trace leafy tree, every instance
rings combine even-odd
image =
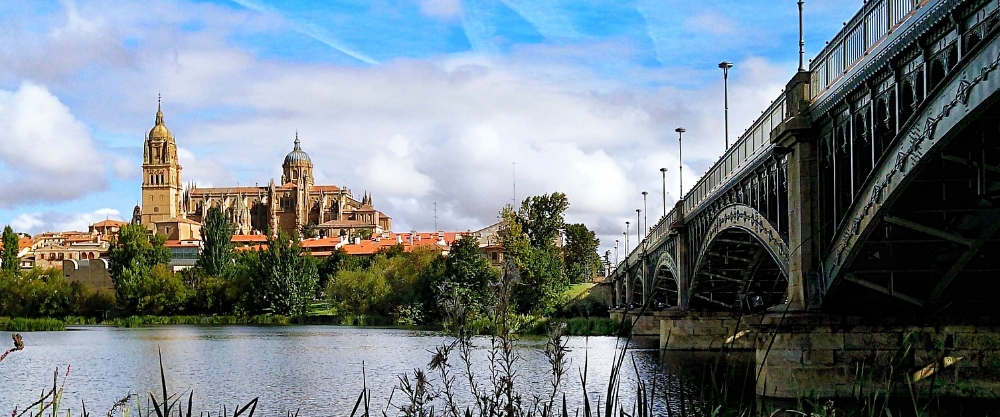
[[[564,227],[563,212],[569,205],[563,193],[554,193],[549,196],[538,196],[526,198],[516,214],[510,206],[505,207],[501,213],[504,223],[504,227],[499,234],[506,258],[516,267],[520,275],[520,282],[514,289],[515,310],[522,313],[548,314],[553,311],[561,293],[568,285],[563,269],[563,262],[560,250],[555,243],[560,229]]]
[[[294,315],[301,316],[305,314],[310,303],[314,298],[315,287],[318,277],[316,263],[309,257],[304,256],[297,240],[290,239],[284,232],[279,232],[277,236],[269,236],[267,240],[267,248],[258,251],[256,270],[253,278],[257,281],[254,286],[261,303],[276,314]]]
[[[318,236],[318,231],[316,222],[310,222],[301,226],[299,231],[303,238],[309,239],[310,238],[314,238]]]
[[[489,284],[498,277],[499,273],[492,265],[488,259],[479,252],[478,242],[470,237],[456,240],[452,244],[448,256],[445,261],[444,279],[472,306],[481,306],[485,304],[489,296]]]
[[[208,210],[204,224],[201,229],[201,233],[204,244],[203,249],[195,265],[209,277],[228,277],[233,271],[233,256],[234,250],[232,242],[232,238],[235,232],[235,225],[217,207],[213,207]]]
[[[341,270],[358,270],[362,269],[361,261],[356,257],[349,254],[342,248],[336,248],[330,255],[320,261],[318,265],[318,273],[317,292],[325,291],[328,282]]]
[[[564,228],[564,212],[570,206],[566,194],[559,192],[554,192],[549,195],[533,196],[526,199],[522,202],[516,217],[517,221],[521,224],[523,231],[527,236],[532,247],[538,248],[554,246],[560,230]]]
[[[16,277],[19,273],[20,267],[18,258],[19,246],[19,238],[8,224],[3,230],[2,239],[3,250],[0,253],[0,273],[8,277]]]
[[[171,256],[169,250],[165,246],[166,237],[162,235],[154,235],[151,239],[146,228],[137,224],[127,224],[120,230],[117,238],[113,240],[108,253],[110,262],[109,271],[114,285],[119,307],[131,314],[139,312],[144,297],[149,297],[151,291],[156,291],[155,287],[151,289],[149,278],[155,265],[164,265],[169,262]]]
[[[566,244],[564,248],[564,260],[566,265],[567,277],[572,283],[589,282],[601,268],[601,260],[597,252],[600,242],[595,233],[590,231],[583,223],[566,225]]]
[[[356,314],[371,314],[379,311],[392,290],[385,276],[385,271],[388,261],[384,256],[378,254],[369,268],[362,270],[341,270],[329,281],[326,291],[326,295],[331,304],[337,305],[341,309]]]
[[[373,235],[373,229],[363,228],[355,230],[353,234],[351,235],[351,239],[358,238],[365,240],[371,239]]]

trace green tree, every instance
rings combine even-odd
[[[169,250],[165,246],[166,237],[162,235],[154,235],[151,239],[148,232],[144,226],[136,224],[129,224],[122,227],[116,239],[112,241],[108,254],[110,262],[109,271],[114,285],[119,307],[129,314],[139,313],[141,301],[156,289],[149,285],[153,267],[157,265],[164,265],[170,261],[171,256]]]
[[[386,300],[392,289],[385,277],[385,270],[389,261],[382,255],[376,255],[370,267],[363,270],[341,270],[329,281],[326,291],[326,295],[331,304],[335,305],[340,309],[355,314],[371,314],[380,312],[384,309]]]
[[[363,229],[358,229],[353,232],[350,239],[359,238],[365,240],[371,239],[373,235],[373,230],[366,228],[361,228]]]
[[[16,277],[19,273],[20,267],[18,258],[19,246],[19,238],[8,224],[3,230],[2,239],[3,250],[0,253],[0,274],[10,277]]]
[[[213,207],[208,210],[204,224],[201,229],[204,246],[196,265],[200,269],[208,276],[226,278],[233,272],[233,250],[232,238],[235,232],[235,226],[217,207]]]
[[[569,285],[564,273],[562,255],[556,241],[560,229],[564,227],[563,212],[569,205],[563,193],[554,193],[548,196],[538,196],[526,198],[516,214],[510,206],[505,207],[501,213],[505,226],[499,233],[505,256],[519,271],[520,281],[513,292],[516,310],[521,313],[546,314],[553,312],[562,292]]]
[[[522,202],[516,217],[528,239],[531,246],[538,248],[554,246],[560,230],[565,228],[564,213],[569,206],[568,200],[565,194],[560,192],[554,192],[549,195],[533,196],[526,199]]]
[[[597,252],[600,242],[595,233],[591,231],[582,223],[566,225],[565,229],[566,243],[564,249],[564,257],[567,278],[573,283],[587,282],[591,281],[596,273],[601,270],[601,260]]]
[[[453,241],[449,253],[445,261],[444,278],[470,306],[479,307],[485,305],[489,297],[489,286],[499,275],[499,271],[495,269],[487,258],[480,253],[477,239],[464,238]]]
[[[310,303],[314,298],[315,286],[318,278],[317,265],[310,257],[304,256],[297,239],[292,239],[282,231],[276,236],[269,236],[267,240],[267,248],[259,251],[255,278],[257,282],[254,286],[262,303],[274,313],[279,314],[302,316],[306,313]]]

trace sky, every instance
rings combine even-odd
[[[798,29],[796,0],[347,0],[339,1],[261,0],[69,1],[7,0],[0,2],[0,222],[24,233],[84,229],[96,220],[129,218],[140,196],[142,143],[153,123],[159,93],[167,126],[176,137],[184,180],[201,186],[262,185],[280,177],[283,157],[291,150],[296,131],[313,162],[316,183],[348,187],[357,198],[370,191],[375,207],[392,217],[395,231],[475,230],[496,222],[501,207],[526,197],[560,191],[568,195],[567,222],[586,224],[612,252],[629,220],[634,243],[635,210],[643,207],[642,190],[649,193],[645,206],[650,227],[662,216],[664,195],[660,167],[666,167],[666,207],[672,207],[679,195],[677,126],[684,126],[683,184],[691,186],[724,150],[723,78],[718,62],[733,61],[729,75],[730,141],[734,141],[777,96],[798,67]],[[862,0],[807,0],[804,8],[806,59],[814,56],[863,5]]]

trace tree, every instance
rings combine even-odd
[[[471,238],[463,238],[454,241],[450,248],[449,254],[445,261],[444,279],[472,306],[482,306],[487,302],[490,283],[498,278],[499,272],[491,264],[488,259],[479,252],[478,242]]]
[[[8,224],[3,230],[2,239],[3,250],[0,253],[0,274],[10,277],[18,276],[20,268],[18,256],[19,248],[19,238]]]
[[[384,306],[384,302],[391,292],[391,288],[385,277],[385,268],[388,261],[384,256],[377,255],[369,268],[362,270],[341,270],[330,281],[326,290],[326,295],[331,304],[336,304],[339,308],[354,314],[370,314],[378,312]]]
[[[363,240],[370,240],[373,235],[373,230],[366,228],[361,228],[363,229],[358,229],[354,231],[351,236],[351,239],[359,238]]]
[[[235,232],[235,226],[229,219],[225,217],[220,209],[212,206],[208,211],[205,222],[201,229],[204,246],[196,265],[200,269],[208,276],[224,278],[229,277],[233,271],[234,248],[233,250],[232,238]]]
[[[166,237],[162,235],[155,235],[150,239],[147,228],[137,224],[129,224],[122,227],[117,237],[113,240],[108,253],[110,262],[109,271],[114,285],[119,307],[131,314],[139,312],[144,297],[148,297],[158,289],[150,285],[150,278],[154,265],[164,265],[170,261],[171,255],[169,251],[165,246]]]
[[[577,283],[590,281],[601,268],[600,256],[597,252],[600,242],[595,233],[590,231],[583,223],[566,225],[566,243],[564,249],[564,259],[566,266],[567,276],[570,281]]]
[[[564,212],[570,206],[566,194],[559,192],[554,192],[549,195],[533,196],[524,200],[521,205],[516,217],[528,239],[532,247],[539,248],[554,246],[560,230],[565,227]]]
[[[317,266],[311,258],[304,256],[297,240],[293,240],[283,232],[279,232],[277,236],[268,236],[266,249],[259,250],[255,278],[257,282],[253,285],[262,304],[276,314],[295,315],[300,316],[305,315],[310,303],[314,298],[315,287],[318,277]]]

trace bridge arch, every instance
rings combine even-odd
[[[650,296],[652,299],[651,306],[656,307],[660,302],[665,307],[678,306],[679,276],[676,263],[672,256],[668,252],[664,251],[658,256],[653,265],[655,265],[651,272],[651,289]]]
[[[719,211],[709,224],[696,258],[689,291],[689,297],[692,309],[737,310],[755,310],[783,303],[787,284],[789,251],[785,241],[771,223],[754,208],[743,204],[732,204]]]
[[[833,295],[824,299],[824,308],[850,311],[906,307],[922,309],[927,305],[955,309],[971,308],[970,300],[986,297],[980,289],[1000,267],[983,260],[994,258],[1000,252],[995,235],[1000,226],[1000,204],[996,190],[1000,188],[996,139],[1000,114],[1000,36],[993,30],[991,35],[955,65],[930,68],[938,73],[932,78],[933,86],[892,140],[890,146],[842,217],[822,264],[823,290]],[[866,287],[866,292],[858,293],[857,286]]]

